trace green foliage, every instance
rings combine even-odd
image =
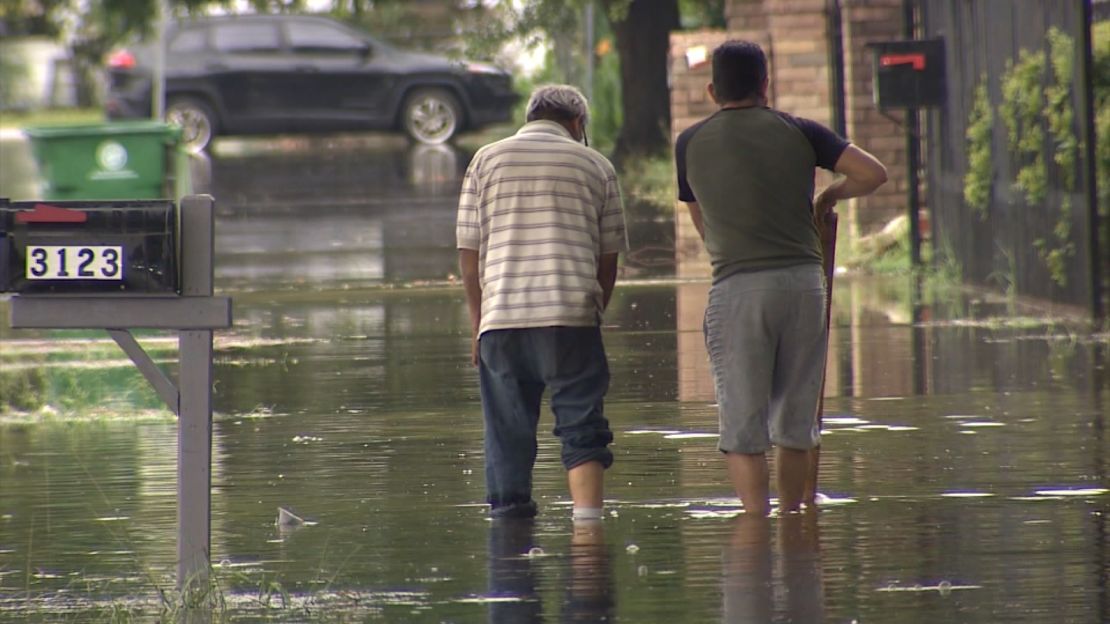
[[[1060,169],[1065,191],[1074,191],[1076,184],[1076,174],[1080,141],[1074,128],[1075,122],[1074,108],[1071,104],[1075,49],[1073,38],[1053,27],[1048,34],[1053,81],[1045,90],[1047,105],[1045,115],[1054,147],[1054,160]]]
[[[591,144],[604,153],[611,153],[615,146],[616,140],[623,122],[621,87],[620,62],[617,53],[609,46],[604,46],[611,40],[603,39],[599,48],[608,48],[604,54],[598,54],[594,72],[591,105],[590,138]]]
[[[1001,79],[1003,100],[999,109],[1008,131],[1008,144],[1018,166],[1015,183],[1028,205],[1043,205],[1048,197],[1049,166],[1045,156],[1046,143],[1050,146],[1052,162],[1061,182],[1061,197],[1055,225],[1050,235],[1036,239],[1033,244],[1054,282],[1061,286],[1067,285],[1067,260],[1075,255],[1075,245],[1071,238],[1071,196],[1076,187],[1079,150],[1081,143],[1076,127],[1073,100],[1075,44],[1072,37],[1054,27],[1049,29],[1047,63],[1044,53],[1022,50],[1016,64],[1010,60]]]
[[[644,207],[649,207],[654,214],[672,214],[677,196],[676,179],[672,160],[670,156],[657,156],[642,156],[629,158],[623,164],[622,189],[629,204]]]
[[[1075,118],[1072,93],[1073,89],[1075,47],[1073,38],[1054,27],[1048,31],[1049,53],[1053,76],[1052,81],[1045,90],[1047,105],[1044,114],[1052,143],[1053,159],[1058,168],[1064,193],[1060,205],[1056,224],[1053,230],[1054,245],[1042,244],[1038,250],[1054,281],[1062,287],[1067,284],[1067,259],[1075,255],[1075,245],[1071,238],[1071,195],[1076,190],[1078,160],[1080,144],[1079,135],[1075,127]]]
[[[102,109],[96,108],[71,108],[69,109],[40,109],[21,111],[5,111],[0,117],[0,128],[21,128],[29,126],[82,125],[104,123],[105,115]],[[0,81],[0,90],[4,84]]]
[[[0,413],[12,411],[32,411],[41,408],[45,403],[44,397],[47,384],[46,376],[43,370],[37,367],[31,367],[17,371],[0,373]]]
[[[1093,70],[1094,103],[1096,124],[1096,176],[1099,195],[1100,214],[1105,218],[1110,218],[1110,20],[1094,24],[1092,33],[1094,65]],[[1110,240],[1104,240],[1103,245],[1110,245]]]
[[[998,250],[1000,254],[1005,260],[1006,266],[1005,270],[996,270],[987,276],[987,281],[995,283],[1006,295],[1009,300],[1013,302],[1017,294],[1017,269],[1016,256],[1013,250],[998,246]]]
[[[992,141],[994,117],[990,102],[986,75],[984,75],[975,92],[973,107],[970,115],[966,136],[968,140],[968,169],[964,178],[964,198],[967,205],[978,214],[981,220],[985,220],[992,192],[993,178],[992,151]]]
[[[513,118],[517,125],[524,124],[524,108],[531,91],[537,86],[548,83],[565,83],[577,85],[590,95],[590,122],[587,130],[590,146],[605,154],[612,152],[623,122],[621,91],[621,69],[608,22],[602,11],[596,11],[594,15],[595,45],[593,51],[594,68],[591,89],[582,83],[586,80],[584,44],[580,37],[584,31],[584,13],[576,3],[562,4],[557,2],[558,7],[532,7],[533,11],[519,18],[511,29],[541,28],[533,25],[548,19],[551,23],[541,29],[555,28],[563,32],[557,37],[550,35],[554,45],[549,50],[539,71],[530,78],[516,78],[515,89],[521,97]],[[476,41],[473,35],[467,35],[468,49],[482,50],[489,42],[480,37]]]
[[[542,38],[556,41],[583,33],[582,19],[585,0],[525,0],[517,11],[508,3],[497,3],[490,7],[483,6],[467,24],[463,31],[465,55],[472,58],[491,58],[504,43],[519,37],[529,46],[539,43]]]
[[[0,27],[6,35],[21,36],[57,36],[61,31],[63,19],[61,15],[70,5],[70,0],[0,0]]]
[[[1045,199],[1047,174],[1044,168],[1042,153],[1045,134],[1040,118],[1044,107],[1043,85],[1046,68],[1043,55],[1033,53],[1028,50],[1021,50],[1017,64],[1011,60],[1007,62],[1001,81],[1003,99],[999,108],[1004,123],[1008,131],[1008,144],[1019,164],[1024,162],[1017,175],[1017,186],[1029,204],[1039,204]]]
[[[963,268],[949,238],[940,235],[936,240],[932,240],[923,245],[921,250],[926,282],[932,281],[937,284],[958,285],[963,283]]]
[[[726,0],[679,0],[682,27],[688,29],[724,29],[728,26],[725,11]]]
[[[22,86],[27,81],[27,67],[17,59],[9,50],[4,50],[5,46],[0,43],[0,110],[5,110],[21,106],[24,102],[22,100]]]

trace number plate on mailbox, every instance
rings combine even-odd
[[[41,279],[52,280],[85,279],[123,281],[123,246],[28,246],[26,256],[26,278],[30,280]]]
[[[33,293],[142,293],[175,294],[179,292],[179,264],[177,254],[177,206],[170,200],[119,200],[91,201],[11,202],[0,198],[0,292]]]

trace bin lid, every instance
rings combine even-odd
[[[128,121],[107,122],[96,124],[41,126],[27,127],[22,130],[29,137],[35,139],[41,138],[45,139],[75,137],[107,137],[132,134],[161,134],[175,139],[180,137],[180,127],[155,120],[134,120]]]

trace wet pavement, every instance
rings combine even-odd
[[[250,621],[514,622],[1110,622],[1108,364],[1110,338],[1078,323],[1055,319],[942,284],[845,275],[836,280],[821,489],[830,498],[818,514],[762,520],[745,517],[729,490],[715,441],[716,417],[700,330],[707,283],[693,277],[705,268],[670,264],[674,224],[630,208],[634,252],[606,317],[606,339],[614,382],[605,408],[616,436],[603,527],[573,527],[558,450],[545,413],[535,479],[541,512],[534,523],[491,524],[484,516],[481,418],[462,291],[454,283],[454,194],[470,154],[451,148],[416,150],[396,139],[334,139],[231,142],[194,166],[194,182],[217,198],[217,289],[235,299],[235,327],[216,338],[212,556],[225,617]],[[175,554],[176,423],[111,341],[96,332],[17,332],[0,325],[0,400],[25,406],[0,413],[0,621],[101,621],[123,612],[140,621],[159,620],[158,588],[171,588]],[[175,344],[153,333],[143,338],[155,358],[173,369]],[[281,506],[309,521],[293,528],[275,524]]]

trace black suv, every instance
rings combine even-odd
[[[204,149],[215,135],[336,131],[366,129],[402,129],[420,143],[443,143],[460,131],[508,120],[516,98],[508,73],[487,65],[451,61],[446,58],[398,50],[346,25],[324,17],[283,15],[255,15],[199,18],[173,24],[166,31],[166,120],[182,126],[185,146],[195,150]],[[140,45],[131,50],[117,50],[108,59],[109,84],[106,108],[109,119],[150,117],[153,47]]]

